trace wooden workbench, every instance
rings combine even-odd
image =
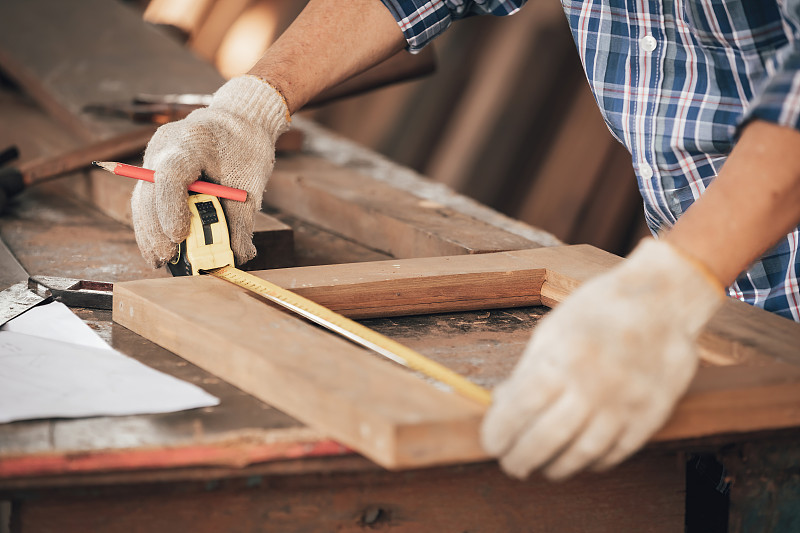
[[[0,426],[0,498],[11,502],[13,531],[359,531],[367,529],[406,531],[678,531],[683,527],[686,503],[685,460],[689,453],[709,453],[724,458],[734,480],[731,531],[788,531],[798,515],[791,499],[797,485],[794,471],[797,430],[744,431],[689,441],[672,439],[650,446],[614,470],[601,474],[585,474],[565,483],[551,484],[536,476],[524,483],[507,478],[492,461],[398,472],[384,470],[340,444],[111,321],[110,311],[74,310],[117,349],[153,367],[196,384],[222,399],[218,407],[159,415],[17,422]],[[427,182],[414,174],[299,119],[295,123],[307,133],[303,152],[281,157],[271,184],[273,201],[267,211],[294,229],[294,265],[339,264],[426,255],[482,252],[558,244],[552,237]],[[24,193],[0,221],[0,235],[30,274],[118,281],[167,276],[146,267],[138,254],[131,229],[84,202],[93,195],[70,196],[71,187],[96,185],[97,176],[78,176]],[[432,356],[447,360],[466,376],[491,385],[508,373],[546,307],[523,308],[369,320],[368,324]],[[73,114],[55,122],[21,93],[6,85],[0,97],[0,146],[18,142],[26,157],[57,151],[75,141],[62,124],[74,120]],[[336,165],[340,187],[298,173],[298,166],[317,172]],[[53,89],[47,96],[61,115],[66,106],[59,106]],[[318,216],[322,209],[341,213],[341,217]],[[366,220],[380,224],[380,239],[374,229]],[[316,204],[297,201],[314,197]]]
[[[23,531],[163,531],[179,529],[195,531],[333,531],[393,525],[410,530],[514,530],[532,522],[564,530],[565,519],[582,532],[603,524],[626,525],[641,531],[666,531],[682,523],[683,473],[672,452],[653,450],[611,473],[552,486],[539,479],[525,484],[507,478],[491,463],[392,473],[380,468],[337,443],[120,326],[111,322],[110,312],[76,308],[76,312],[117,349],[160,370],[195,383],[223,400],[218,407],[161,415],[18,422],[0,426],[0,492],[13,502],[13,518]],[[150,271],[139,258],[131,230],[52,185],[25,192],[0,221],[0,235],[31,275],[49,275],[117,281],[165,275],[163,271]],[[490,344],[496,364],[487,365],[477,353],[459,369],[468,375],[505,374],[521,352],[534,325],[547,308],[535,307],[411,318],[374,319],[369,324],[422,350],[425,345],[445,355]],[[286,214],[272,210],[294,228],[297,263],[302,265],[381,260],[392,256]],[[37,121],[47,121],[9,89],[1,102],[35,133]],[[441,189],[428,194],[476,221],[485,210]],[[21,128],[5,129],[0,140],[30,146]],[[520,236],[502,228],[502,216],[486,211],[490,226],[511,236]],[[394,168],[399,182],[424,190],[425,183],[412,184],[406,170]],[[340,141],[332,137],[315,141],[328,147]],[[533,228],[523,228],[526,238],[539,235]],[[353,146],[361,168],[365,166],[363,155]]]
[[[218,407],[160,415],[18,422],[0,426],[0,496],[12,502],[13,518],[19,531],[267,531],[352,531],[382,527],[410,531],[675,531],[683,527],[685,500],[684,459],[692,452],[714,453],[726,458],[739,482],[734,487],[735,523],[762,524],[760,513],[765,498],[777,509],[790,508],[786,490],[794,478],[783,473],[765,494],[765,474],[782,468],[797,432],[793,430],[762,432],[652,445],[618,468],[604,474],[585,474],[564,484],[551,484],[535,476],[528,482],[511,481],[491,462],[396,472],[386,471],[341,445],[111,321],[110,311],[74,310],[117,349],[153,367],[196,384],[223,399]],[[54,184],[26,192],[0,221],[0,234],[29,273],[115,281],[165,276],[164,271],[151,271],[140,259],[130,229],[79,200],[64,195],[64,188]],[[489,384],[506,374],[523,349],[532,328],[548,308],[523,308],[369,320],[367,324],[422,351],[453,363],[461,373]],[[294,227],[297,265],[305,265],[382,260],[393,256],[274,209],[272,213]],[[440,190],[426,192],[463,213],[506,233],[532,239],[539,235],[534,228],[520,228],[462,198]],[[34,131],[34,122],[47,120],[7,88],[0,103]],[[312,145],[338,148],[333,152],[342,159],[345,142],[320,132]],[[374,165],[394,174],[411,189],[412,174],[377,158]],[[22,142],[24,129],[4,130],[0,140]],[[360,170],[370,167],[358,146],[349,149]],[[324,158],[324,148],[304,155]],[[771,525],[757,531],[780,531]],[[782,451],[762,455],[763,449]],[[425,194],[424,182],[415,186]]]
[[[638,510],[644,506],[656,511],[658,528],[682,521],[682,472],[671,453],[653,452],[612,473],[552,487],[541,481],[523,484],[506,478],[493,463],[398,473],[386,472],[323,436],[110,321],[110,312],[76,310],[117,349],[163,371],[193,382],[223,399],[219,407],[162,415],[21,422],[0,426],[0,488],[14,503],[14,513],[25,531],[170,531],[248,531],[359,530],[367,524],[404,526],[408,531],[445,531],[458,524],[461,530],[511,530],[533,521],[557,527],[578,507],[592,507],[575,521],[575,530],[586,530],[594,524],[626,524],[646,532]],[[133,266],[139,263],[130,230],[72,200],[41,191],[26,195],[0,226],[0,232],[31,274],[48,274],[121,280],[153,273]],[[439,332],[443,349],[454,350],[477,342],[495,344],[495,354],[508,353],[507,365],[518,355],[543,308],[477,312],[427,318],[379,320],[372,323],[388,334],[414,331]],[[346,249],[346,259],[373,259],[376,252],[351,245],[316,227],[313,236],[298,240],[298,255],[304,258],[306,242],[315,258],[323,245],[335,258],[336,248]],[[97,238],[117,243],[113,248],[97,245]],[[474,361],[474,372],[480,372],[480,361]],[[298,225],[297,232],[311,235]]]

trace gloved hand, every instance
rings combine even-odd
[[[678,399],[684,394],[698,364],[696,336],[726,297],[721,284],[704,268],[665,242],[645,239],[623,264],[587,282],[550,313],[535,330],[532,338],[510,378],[495,389],[492,404],[481,426],[482,445],[489,454],[500,459],[501,466],[508,474],[522,479],[541,466],[549,479],[562,479],[589,466],[599,471],[617,464],[641,447],[666,421]]]
[[[230,231],[231,245],[237,264],[245,263],[257,254],[252,242],[254,214],[260,209],[264,189],[274,164],[274,146],[277,139],[288,127],[290,119],[285,101],[278,91],[264,81],[252,76],[241,76],[230,80],[217,91],[208,107],[194,111],[184,119],[160,127],[150,141],[144,155],[144,166],[155,171],[155,183],[139,182],[134,191],[131,204],[136,239],[143,257],[155,269],[176,255],[176,245],[188,236],[190,225],[187,186],[204,174],[207,180],[248,191],[246,202],[221,199]]]

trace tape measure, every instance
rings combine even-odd
[[[179,244],[177,256],[166,264],[173,276],[199,275],[201,271],[208,270],[224,265],[234,265],[234,257],[230,246],[229,233],[225,215],[218,198],[213,195],[190,193],[189,197],[190,223],[190,232],[186,240]]]
[[[205,273],[227,281],[261,296],[299,315],[391,360],[421,373],[449,387],[460,394],[484,405],[491,404],[491,393],[444,366],[385,336],[312,301],[272,283],[235,268],[230,246],[226,220],[217,197],[198,193],[189,198],[192,219],[189,237],[179,247],[178,257],[168,265],[173,275],[196,275]]]

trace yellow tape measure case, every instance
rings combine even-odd
[[[201,270],[208,270],[234,264],[234,258],[230,246],[229,233],[226,219],[219,200],[215,196],[204,194],[189,194],[189,206],[191,217],[189,237],[179,245],[177,257],[168,263],[168,267],[173,276],[199,275]]]

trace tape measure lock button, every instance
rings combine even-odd
[[[196,202],[195,206],[199,214],[201,221],[203,225],[209,225],[215,223],[219,221],[216,210],[214,206],[213,202],[208,201]]]
[[[203,271],[235,264],[230,244],[229,233],[226,219],[219,200],[215,196],[204,194],[190,194],[188,201],[190,213],[190,231],[188,237],[180,245],[178,257],[168,263],[168,267],[173,276],[198,275]]]

